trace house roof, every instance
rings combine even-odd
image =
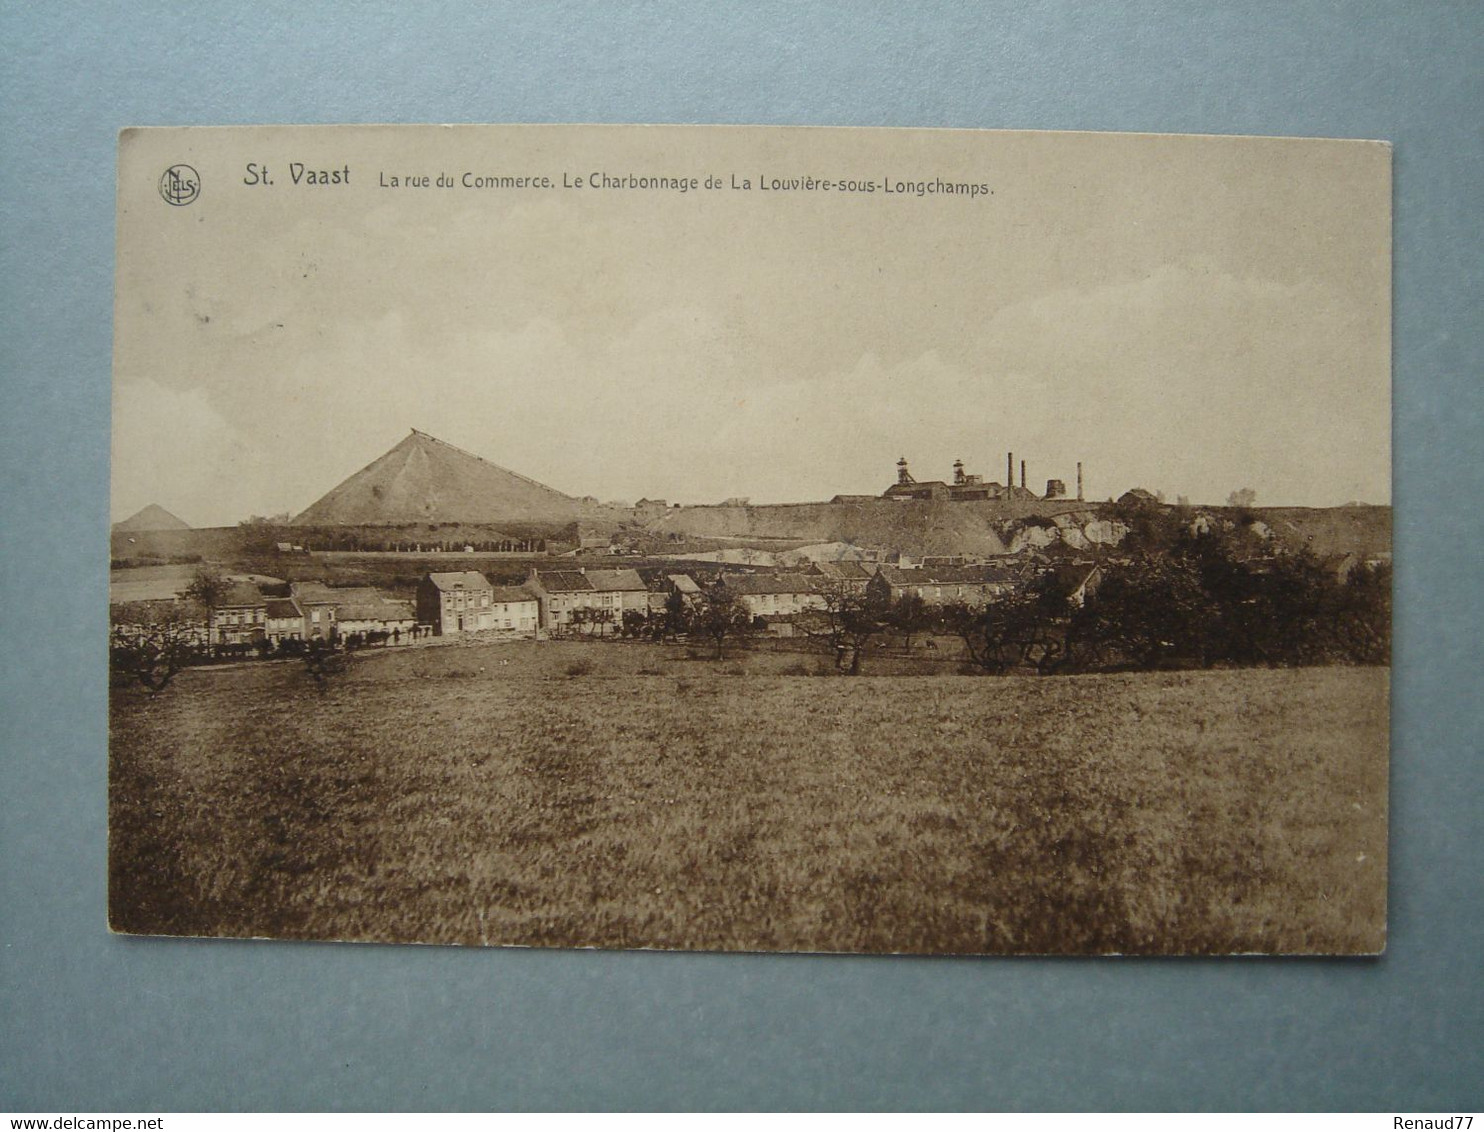
[[[645,584],[647,590],[652,593],[660,593],[667,592],[671,587],[665,569],[654,567],[636,567],[636,571]]]
[[[357,586],[347,587],[330,587],[329,591],[337,602],[347,604],[385,603],[386,599],[375,587]]]
[[[875,572],[867,568],[859,562],[851,561],[822,561],[814,564],[819,573],[830,579],[853,581],[867,581]]]
[[[594,590],[603,591],[644,592],[647,588],[643,580],[635,569],[591,569],[586,574]]]
[[[579,571],[537,571],[535,577],[540,586],[549,592],[590,592],[595,588],[589,580],[587,575]]]
[[[267,618],[285,619],[302,618],[302,610],[293,599],[269,599],[266,603],[266,614]]]
[[[752,595],[803,593],[818,593],[818,583],[816,578],[796,573],[780,573],[768,574],[758,573],[754,574],[729,574],[721,576],[721,584],[733,593]]]
[[[430,572],[426,577],[439,591],[470,590],[487,590],[492,588],[490,583],[483,574],[476,571],[451,571],[447,572]]]
[[[1055,578],[1058,586],[1068,594],[1074,593],[1088,582],[1099,569],[1097,563],[1061,563],[1051,567],[1049,571]]]
[[[319,581],[292,582],[290,586],[291,595],[298,600],[312,604],[325,604],[334,603],[337,599],[337,591]]]
[[[932,567],[909,569],[883,565],[877,573],[891,586],[1007,584],[1014,581],[1014,575],[1004,568],[992,566]]]
[[[502,586],[493,588],[491,600],[496,603],[536,602],[536,596],[522,586],[513,587]]]
[[[217,608],[252,607],[263,606],[265,599],[257,586],[248,582],[235,581],[229,585],[217,603]]]
[[[687,574],[670,574],[667,578],[671,586],[678,592],[684,595],[700,595],[703,591],[699,584]]]
[[[406,615],[404,611],[393,608],[389,603],[379,600],[374,602],[366,601],[354,601],[336,604],[336,620],[340,622],[363,621],[383,621],[404,619]]]

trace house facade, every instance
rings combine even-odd
[[[388,598],[372,587],[332,587],[320,582],[291,582],[288,596],[266,598],[264,635],[274,643],[284,640],[339,640],[353,635],[380,632],[410,639],[417,621],[411,603]]]
[[[416,593],[416,622],[432,627],[433,634],[440,636],[495,628],[498,619],[494,604],[494,587],[483,574],[475,571],[428,572],[419,582]]]
[[[256,584],[243,581],[232,581],[211,611],[210,640],[211,644],[237,644],[250,643],[264,638],[266,629],[267,600]]]
[[[541,571],[532,569],[526,585],[539,601],[541,628],[556,632],[577,632],[600,635],[616,632],[626,611],[645,613],[649,611],[649,588],[635,569]]]
[[[874,564],[869,567],[859,562],[851,561],[826,561],[816,563],[814,568],[824,586],[840,589],[850,593],[864,594],[870,581],[876,570]]]
[[[826,601],[818,576],[799,573],[723,574],[717,583],[727,592],[733,594],[753,618],[790,618],[808,610],[824,608]]]
[[[636,571],[647,587],[647,608],[650,616],[662,616],[669,607],[673,595],[679,594],[686,607],[693,608],[701,601],[703,594],[701,586],[688,574],[676,574],[666,567],[645,567]]]
[[[268,599],[266,603],[265,634],[270,641],[276,644],[284,639],[305,640],[305,617],[303,608],[291,597]]]
[[[407,602],[387,598],[372,587],[343,587],[334,609],[337,635],[349,637],[354,634],[384,633],[394,634],[399,641],[404,634],[410,634],[417,622],[413,606]]]
[[[491,627],[501,634],[531,638],[536,636],[540,627],[539,603],[535,595],[523,586],[513,587],[496,586],[491,591],[491,609],[495,624]]]
[[[624,614],[629,612],[648,613],[650,591],[636,569],[589,569],[586,574],[599,601],[598,607],[612,609],[615,624],[621,623]]]
[[[335,590],[322,582],[310,581],[290,583],[290,596],[303,613],[302,639],[307,641],[320,640],[333,640],[336,636],[336,612],[337,598]]]
[[[540,571],[532,568],[524,587],[535,595],[538,603],[540,628],[555,632],[564,632],[586,621],[589,612],[598,608],[597,595],[585,573],[579,570]]]
[[[915,596],[928,605],[939,606],[958,604],[980,607],[1013,593],[1017,584],[1015,576],[1009,571],[997,566],[976,566],[903,569],[899,567],[882,566],[868,583],[866,593],[880,601],[895,601],[908,596]]]

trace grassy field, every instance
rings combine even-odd
[[[942,952],[1372,952],[1385,944],[1387,670],[1330,669],[1036,678],[802,675],[821,662],[791,654],[745,654],[717,663],[691,658],[681,646],[550,642],[393,650],[363,657],[322,693],[296,664],[280,662],[186,671],[161,695],[115,687],[111,712],[110,920],[115,930],[145,933],[586,946]]]

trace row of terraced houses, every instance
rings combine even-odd
[[[538,632],[603,634],[622,624],[626,614],[661,614],[675,595],[690,605],[701,600],[706,590],[691,575],[656,569],[607,569],[532,570],[524,583],[518,587],[495,586],[479,572],[465,571],[426,574],[417,589],[417,619],[436,635],[490,630],[527,636]],[[733,595],[754,620],[785,636],[795,618],[807,611],[824,608],[832,591],[855,591],[887,602],[913,595],[931,606],[958,604],[980,607],[1012,593],[1019,583],[1018,575],[1004,567],[987,565],[905,569],[864,563],[823,563],[808,570],[721,574],[710,584]],[[1078,604],[1097,584],[1096,566],[1069,567],[1063,587]]]
[[[496,585],[478,571],[431,572],[422,576],[412,603],[389,597],[371,587],[333,587],[320,582],[294,582],[279,586],[234,581],[212,612],[209,637],[214,644],[237,644],[263,640],[341,640],[359,633],[396,644],[426,636],[486,633],[497,636],[532,637],[542,633],[610,633],[623,623],[626,614],[662,614],[675,596],[689,605],[701,601],[706,590],[693,576],[660,568],[576,569],[531,571],[521,586]],[[709,583],[733,595],[757,623],[780,635],[789,635],[795,617],[825,606],[832,591],[853,591],[887,602],[915,596],[931,607],[953,604],[981,606],[1010,594],[1020,582],[1016,574],[1003,566],[984,565],[905,568],[871,563],[820,563],[803,570],[720,574]],[[1063,587],[1077,603],[1097,584],[1097,567],[1060,567],[1071,572]]]

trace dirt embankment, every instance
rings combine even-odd
[[[1009,502],[939,502],[872,500],[851,502],[675,508],[647,526],[650,533],[716,540],[790,540],[845,543],[915,554],[1014,554],[1060,544],[1081,552],[1118,545],[1126,531],[1114,505],[1072,500]],[[1374,506],[1351,506],[1335,508],[1255,508],[1246,516],[1228,507],[1197,508],[1193,513],[1212,519],[1239,521],[1245,516],[1259,520],[1281,541],[1292,548],[1306,546],[1321,556],[1348,553],[1367,558],[1389,555],[1391,548],[1391,508]]]
[[[1389,506],[1359,505],[1330,508],[1254,508],[1256,516],[1270,528],[1275,535],[1291,545],[1303,545],[1322,556],[1351,553],[1363,558],[1388,557],[1392,551],[1392,510]]]
[[[1091,505],[1073,501],[1000,503],[996,502],[941,503],[914,501],[873,500],[864,502],[787,504],[738,507],[690,507],[674,509],[649,526],[656,533],[715,538],[792,539],[819,542],[841,542],[921,554],[957,554],[1000,555],[1012,552],[1003,535],[1015,521],[1033,517],[1048,519],[1085,511],[1091,516]]]

